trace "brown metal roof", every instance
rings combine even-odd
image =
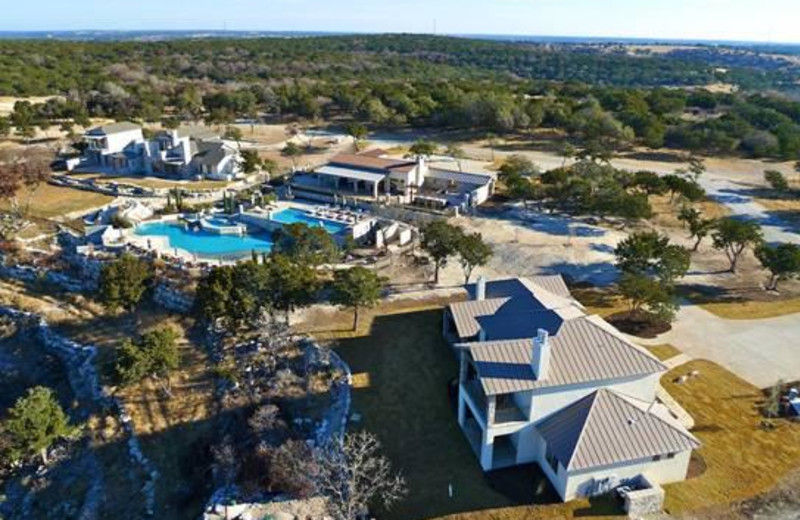
[[[487,395],[504,394],[541,388],[621,379],[666,371],[666,367],[653,356],[596,322],[599,318],[585,316],[563,322],[557,332],[549,338],[551,349],[550,364],[547,379],[536,380],[531,367],[533,348],[533,336],[513,340],[470,343],[464,345],[470,352],[476,364],[482,385]]]
[[[669,422],[654,412],[653,408],[659,406],[632,401],[611,390],[601,389],[557,412],[537,425],[537,429],[547,443],[550,451],[564,466],[569,472],[600,467],[691,450],[700,447],[699,441],[678,424]]]
[[[378,158],[369,155],[359,154],[361,155],[343,153],[333,157],[328,163],[332,164],[387,172],[402,168],[408,168],[408,172],[417,165],[416,162],[405,160]]]

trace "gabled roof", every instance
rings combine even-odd
[[[597,317],[585,316],[563,321],[555,332],[551,332],[549,339],[551,351],[548,373],[545,379],[537,380],[532,367],[534,333],[518,339],[469,343],[461,345],[469,350],[475,363],[482,386],[488,396],[558,386],[615,380],[667,371],[666,367],[649,353],[627,341],[620,335],[600,325]]]
[[[402,159],[390,159],[375,157],[370,155],[358,154],[360,155],[343,153],[335,156],[329,161],[329,165],[340,166],[374,171],[388,173],[394,170],[399,171],[409,171],[418,165],[416,162]]]
[[[691,450],[700,447],[700,442],[676,421],[671,421],[657,414],[654,408],[659,406],[630,400],[611,390],[601,389],[555,413],[537,425],[537,430],[547,443],[551,454],[561,462],[568,472],[600,467]]]
[[[94,136],[110,135],[120,133],[137,130],[141,130],[141,126],[130,122],[117,122],[90,129],[87,133],[87,135]]]
[[[232,153],[227,148],[223,141],[196,141],[197,145],[197,151],[191,161],[197,164],[203,164],[211,166],[216,166],[230,154]]]

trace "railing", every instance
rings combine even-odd
[[[462,386],[477,410],[480,419],[484,424],[486,423],[488,403],[487,399],[479,381],[477,380],[470,380],[462,384]]]

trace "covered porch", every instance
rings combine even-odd
[[[325,166],[308,173],[296,174],[291,183],[298,188],[308,188],[327,191],[335,194],[358,197],[368,197],[376,200],[382,196],[387,196],[391,194],[391,187],[388,174],[333,166]]]

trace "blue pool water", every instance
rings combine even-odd
[[[135,230],[136,235],[142,236],[167,237],[171,247],[184,250],[202,257],[241,257],[249,255],[254,249],[257,253],[270,252],[272,245],[271,234],[267,232],[259,233],[249,233],[243,236],[233,235],[222,235],[199,230],[187,231],[182,223],[162,222],[153,222],[140,225]]]
[[[304,211],[292,208],[288,208],[276,213],[272,215],[272,220],[284,224],[302,223],[312,227],[319,227],[321,223],[329,234],[340,234],[349,227],[345,224],[315,217]]]

